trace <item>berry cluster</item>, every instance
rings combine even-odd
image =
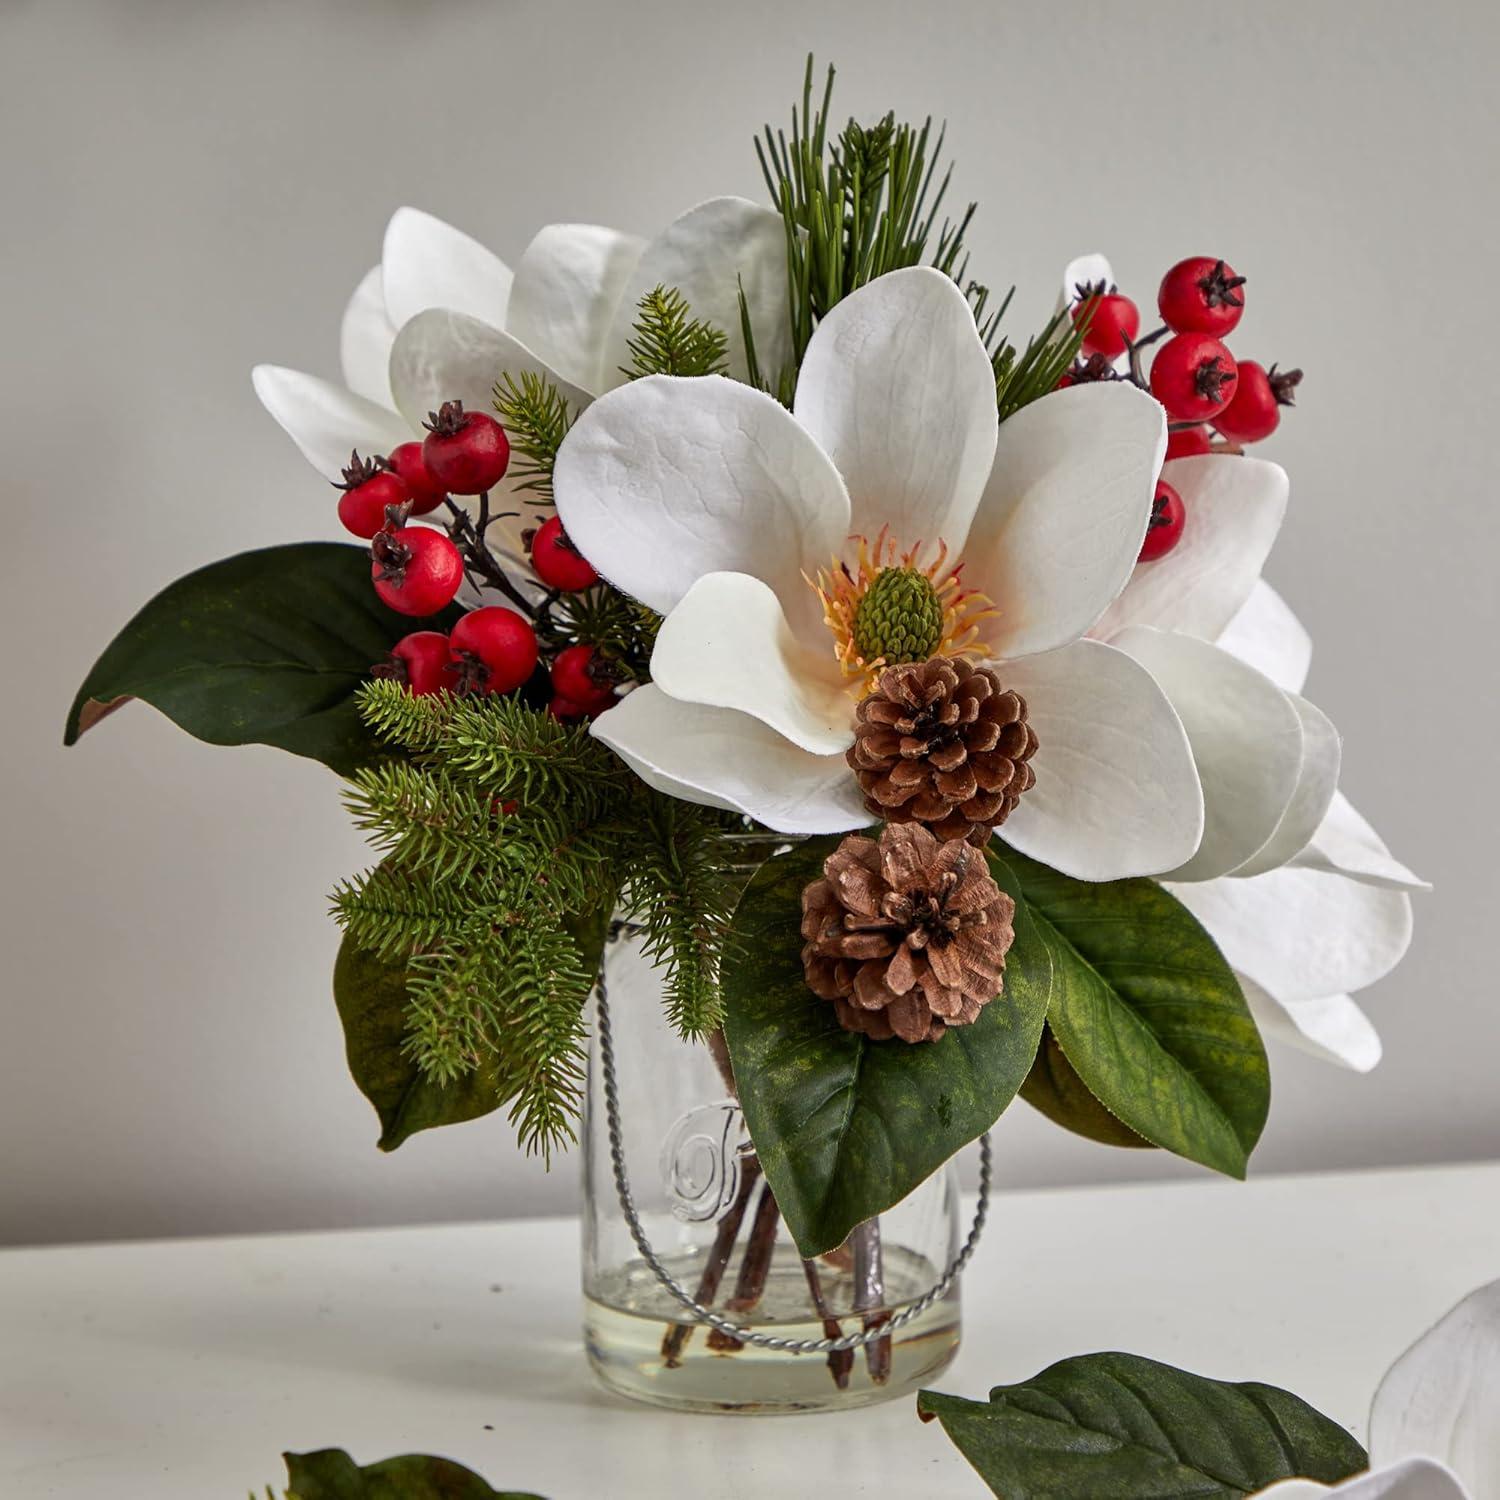
[[[1246,444],[1269,438],[1280,423],[1280,408],[1291,405],[1303,372],[1236,360],[1224,342],[1243,317],[1245,279],[1219,258],[1193,256],[1179,262],[1164,275],[1156,298],[1162,326],[1139,338],[1140,312],[1134,301],[1106,283],[1079,285],[1069,311],[1076,326],[1083,326],[1082,356],[1062,378],[1061,385],[1126,378],[1149,392],[1165,407],[1169,421],[1168,460],[1206,453],[1239,453]],[[1180,493],[1160,479],[1140,561],[1152,561],[1169,553],[1181,539],[1187,515]],[[1162,339],[1146,372],[1141,352]],[[1122,357],[1129,365],[1125,372],[1116,367]]]
[[[449,633],[424,629],[405,636],[373,674],[402,682],[411,693],[506,694],[532,683],[541,654],[536,618],[553,598],[594,587],[600,576],[573,546],[555,515],[524,535],[535,577],[551,595],[537,606],[512,581],[485,541],[487,527],[502,514],[490,511],[489,494],[507,472],[511,449],[503,427],[487,414],[466,411],[460,401],[448,401],[428,417],[426,439],[400,445],[388,455],[363,459],[356,451],[343,474],[338,512],[345,529],[370,542],[372,583],[381,601],[399,613],[420,618],[440,612],[455,599],[464,580],[502,592],[514,606],[484,606],[467,611]],[[549,668],[550,710],[559,719],[576,720],[594,716],[612,705],[619,677],[614,665],[590,644],[572,644],[558,651]],[[442,506],[452,515],[445,528],[408,523]],[[477,518],[456,504],[452,496],[478,497]]]

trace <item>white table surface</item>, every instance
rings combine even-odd
[[[918,1424],[909,1398],[847,1414],[755,1419],[674,1415],[612,1397],[594,1385],[578,1343],[576,1221],[552,1219],[493,1224],[10,1250],[0,1253],[0,1496],[7,1500],[210,1500],[283,1478],[280,1451],[344,1446],[362,1463],[408,1451],[441,1453],[470,1465],[496,1486],[528,1489],[554,1500],[778,1496],[981,1497],[986,1491],[936,1427]],[[1388,1363],[1466,1291],[1500,1275],[1500,1164],[1477,1166],[1001,1194],[965,1287],[965,1347],[939,1386],[974,1397],[1071,1354],[1113,1347],[1160,1358],[1209,1375],[1284,1384],[1361,1433],[1370,1395]]]

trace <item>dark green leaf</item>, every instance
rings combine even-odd
[[[1077,1076],[1110,1114],[1154,1144],[1238,1178],[1243,1176],[1268,1112],[1270,1081],[1264,1048],[1235,976],[1204,929],[1179,901],[1154,881],[1143,879],[1091,883],[1070,879],[1003,846],[992,852],[992,863],[1011,869],[1052,956],[1054,979],[1047,1022]]]
[[[340,948],[334,971],[334,994],[344,1033],[348,1064],[356,1085],[374,1107],[381,1123],[380,1149],[391,1152],[418,1131],[477,1118],[497,1109],[507,1098],[497,1084],[493,1061],[443,1085],[425,1077],[403,1047],[407,1034],[408,974],[404,964],[386,962],[361,949],[346,937]]]
[[[1035,1061],[1020,1089],[1021,1097],[1055,1123],[1080,1135],[1103,1144],[1133,1148],[1151,1148],[1152,1143],[1131,1130],[1109,1112],[1087,1088],[1067,1060],[1049,1026],[1045,1028]]]
[[[936,1419],[995,1494],[1013,1500],[1217,1500],[1253,1494],[1281,1480],[1300,1476],[1331,1485],[1367,1467],[1368,1456],[1347,1431],[1287,1391],[1256,1383],[1226,1383],[1197,1376],[1142,1357],[1120,1353],[1101,1353],[1062,1360],[1028,1381],[992,1389],[988,1404],[924,1390],[917,1405],[923,1420]]]
[[[970,1026],[951,1028],[937,1043],[874,1042],[841,1028],[830,1005],[807,989],[800,957],[800,897],[839,840],[818,838],[767,862],[752,879],[735,915],[734,934],[723,978],[727,1010],[725,1035],[749,1131],[787,1224],[803,1253],[810,1256],[838,1247],[856,1225],[896,1204],[965,1144],[987,1130],[1012,1099],[1035,1055],[1051,982],[1047,948],[1018,903],[1015,940],[1007,959],[1004,993]]]
[[[193,736],[216,745],[266,744],[318,760],[345,774],[371,759],[373,745],[353,706],[352,693],[402,636],[419,629],[448,628],[455,612],[433,619],[413,619],[388,610],[372,591],[368,553],[358,546],[307,542],[244,553],[197,570],[165,588],[124,627],[90,671],[70,710],[64,740],[69,745],[121,701],[136,697],[151,704]]]
[[[303,1454],[284,1453],[290,1483],[289,1500],[541,1500],[540,1496],[516,1491],[496,1491],[472,1471],[451,1460],[424,1455],[405,1455],[360,1467],[343,1450],[329,1449]]]

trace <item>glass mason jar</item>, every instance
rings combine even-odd
[[[754,1332],[791,1340],[837,1339],[877,1328],[932,1291],[954,1259],[960,1236],[957,1178],[951,1163],[885,1214],[855,1229],[843,1247],[804,1262],[777,1212],[734,1099],[722,1046],[683,1042],[665,1018],[658,975],[635,937],[618,936],[606,947],[604,970],[618,1094],[621,1143],[632,1198],[646,1237],[662,1267],[699,1303]],[[613,1167],[596,995],[592,1015],[584,1137],[583,1293],[585,1346],[591,1365],[605,1386],[630,1397],[674,1409],[749,1414],[841,1409],[894,1398],[927,1383],[953,1359],[960,1339],[960,1311],[957,1279],[942,1298],[872,1343],[839,1352],[789,1352],[735,1339],[702,1323],[671,1294],[637,1247],[620,1200]]]

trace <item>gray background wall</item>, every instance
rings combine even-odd
[[[387,211],[411,201],[469,230],[513,262],[538,224],[580,217],[648,233],[705,195],[760,192],[750,134],[790,106],[807,48],[840,65],[840,110],[946,115],[960,195],[980,198],[974,266],[994,281],[1020,283],[1018,328],[1041,317],[1070,254],[1106,247],[1128,289],[1144,294],[1180,254],[1222,251],[1251,276],[1253,310],[1236,349],[1307,368],[1302,406],[1268,450],[1293,473],[1294,506],[1270,571],[1318,640],[1311,692],[1347,733],[1346,787],[1403,857],[1435,880],[1408,963],[1366,998],[1389,1055],[1367,1079],[1280,1050],[1260,1171],[1480,1157],[1500,1153],[1500,1018],[1490,957],[1496,897],[1494,355],[1497,10],[1488,3],[1022,3],[610,1],[171,4],[169,0],[12,0],[0,7],[0,377],[5,827],[0,1113],[0,1242],[497,1216],[570,1206],[574,1165],[545,1176],[493,1119],[376,1155],[372,1119],[346,1076],[327,980],[335,943],[324,894],[364,857],[325,771],[265,750],[210,750],[137,706],[64,756],[59,735],[68,698],[99,647],[148,593],[197,564],[252,545],[334,534],[330,494],[251,398],[247,369],[259,359],[333,373],[342,299],[375,256]],[[1187,1169],[1068,1139],[1019,1105],[999,1134],[1006,1183],[1082,1182]]]

